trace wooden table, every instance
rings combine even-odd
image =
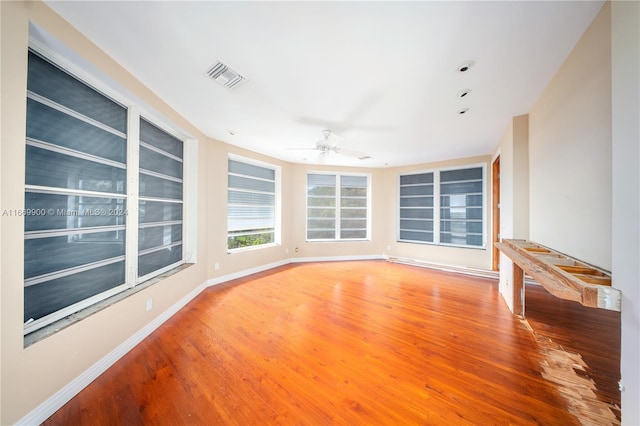
[[[621,291],[612,287],[611,275],[607,272],[591,266],[536,243],[524,240],[503,240],[495,245],[499,250],[513,261],[513,309],[515,314],[525,317],[525,307],[524,298],[525,293],[524,278],[526,273],[545,288],[550,293],[559,298],[578,302],[585,306],[620,311],[621,307]]]

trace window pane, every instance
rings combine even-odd
[[[181,179],[183,174],[183,167],[182,162],[176,160],[170,157],[166,156],[142,146],[140,148],[140,168],[143,169],[159,173]]]
[[[139,203],[139,223],[152,223],[166,221],[182,220],[182,215],[183,207],[182,203],[162,202],[141,200]]]
[[[124,169],[74,157],[27,145],[26,172],[26,184],[42,186],[124,194],[125,192],[126,173]]]
[[[400,218],[405,218],[409,219],[416,218],[425,218],[432,219],[433,217],[433,209],[409,208],[400,208]]]
[[[126,220],[126,203],[124,199],[69,195],[35,193],[27,191],[25,195],[25,208],[38,214],[25,216],[25,231],[31,231],[109,226],[124,225]]]
[[[24,292],[24,321],[31,319],[38,319],[120,285],[125,283],[125,262],[121,261],[116,263],[81,272],[42,283],[25,287]]]
[[[429,242],[434,242],[433,232],[426,232],[412,231],[400,230],[400,240],[403,241]]]
[[[275,181],[275,170],[269,168],[241,162],[239,161],[229,160],[229,173],[239,174],[267,180]]]
[[[183,142],[175,137],[155,126],[143,118],[140,119],[140,140],[143,142],[153,146],[169,154],[182,159],[183,157]]]
[[[423,242],[433,242],[433,229],[434,225],[433,221],[434,213],[434,172],[423,173],[400,176],[400,187],[399,230],[398,240],[402,241]]]
[[[25,279],[31,278],[45,274],[125,255],[125,233],[123,229],[117,231],[92,233],[86,234],[73,234],[57,237],[26,239],[24,245]]]
[[[366,238],[366,231],[365,229],[357,230],[347,230],[343,229],[340,233],[340,238],[343,239],[362,239]]]
[[[182,183],[140,173],[139,182],[139,186],[140,196],[147,197],[162,198],[169,199],[182,200]]]
[[[400,223],[401,230],[411,230],[432,231],[433,229],[433,220],[416,220],[402,219]]]
[[[335,230],[331,229],[323,230],[317,230],[309,229],[307,233],[307,239],[311,240],[316,239],[335,239]]]
[[[433,184],[434,180],[433,179],[433,172],[426,173],[407,175],[400,176],[400,185],[406,185],[427,184]]]
[[[157,247],[160,247],[182,241],[182,224],[166,225],[161,225],[157,226],[140,228],[138,239],[138,246],[139,250],[144,250]]]
[[[126,134],[127,113],[126,109],[42,58],[33,52],[29,52],[28,75],[28,89],[53,101],[69,108],[121,132]]]
[[[257,191],[271,193],[275,192],[275,181],[264,181],[255,179],[248,177],[244,177],[232,175],[228,175],[228,184],[229,188],[249,190],[252,191]]]
[[[483,167],[477,167],[468,169],[450,170],[441,172],[440,199],[441,206],[440,213],[440,241],[445,244],[479,246],[483,245],[484,214],[483,209],[483,194],[484,190]]]
[[[138,261],[138,275],[143,276],[170,265],[179,262],[182,258],[182,245],[175,245],[177,246],[168,247],[161,250],[139,256]]]
[[[276,214],[276,168],[265,167],[229,159],[228,164],[228,200],[227,209],[228,249],[234,249],[243,247],[270,244],[275,241]]]
[[[50,143],[59,146],[125,164],[126,160],[126,140],[122,137],[63,113],[31,99],[27,99],[27,137]]]
[[[411,198],[400,198],[400,207],[428,207],[433,208],[433,197],[413,197]]]
[[[263,232],[239,235],[234,235],[230,234],[228,238],[228,249],[234,249],[265,244],[270,244],[275,242],[275,235],[272,229],[267,232]]]

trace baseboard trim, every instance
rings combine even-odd
[[[286,259],[281,261],[271,263],[225,275],[217,277],[207,280],[206,285],[209,286],[213,286],[217,285],[240,278],[250,275],[262,272],[291,263],[290,259]]]
[[[381,260],[385,259],[385,255],[359,255],[357,256],[339,256],[317,257],[291,258],[290,261],[292,263],[299,263],[322,262],[345,261],[368,260]]]
[[[450,272],[473,276],[485,278],[499,279],[499,272],[495,271],[452,265],[450,265],[428,262],[415,259],[395,257],[387,257],[387,260],[391,262],[427,268],[439,270],[445,272]]]
[[[59,409],[120,359],[126,354],[193,299],[199,295],[208,285],[203,283],[190,292],[169,308],[156,317],[149,323],[117,347],[62,388],[17,422],[16,425],[28,425],[41,424]]]

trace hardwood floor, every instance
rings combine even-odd
[[[564,425],[579,424],[556,385],[542,377],[541,356],[534,333],[509,312],[497,291],[497,281],[440,272],[382,261],[293,264],[207,289],[46,421],[45,425],[106,424],[236,424],[240,425],[293,424],[323,425],[328,424],[461,424],[527,424]]]

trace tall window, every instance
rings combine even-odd
[[[230,250],[277,243],[277,194],[279,171],[278,167],[261,164],[256,164],[245,160],[229,158],[228,163],[228,204],[227,208],[228,248]]]
[[[145,278],[158,274],[182,262],[182,180],[183,142],[159,129],[130,109],[86,84],[30,49],[28,65],[26,147],[24,261],[24,310],[25,334],[133,286]],[[140,133],[133,134],[127,126],[133,121],[139,123]],[[139,170],[138,181],[133,183],[127,177],[131,170]],[[137,209],[140,214],[132,220]]]
[[[400,176],[400,205],[399,216],[400,220],[399,237],[400,241],[434,242],[434,172]]]
[[[440,243],[447,244],[482,247],[484,245],[483,236],[484,223],[483,218],[483,167],[465,169],[440,171]]]
[[[307,240],[361,240],[369,238],[369,214],[370,210],[369,175],[328,174],[322,173],[308,173],[307,178]]]
[[[399,179],[399,213],[398,240],[405,242],[430,243],[470,247],[484,247],[484,167],[480,166],[465,169],[443,170],[401,175]]]

